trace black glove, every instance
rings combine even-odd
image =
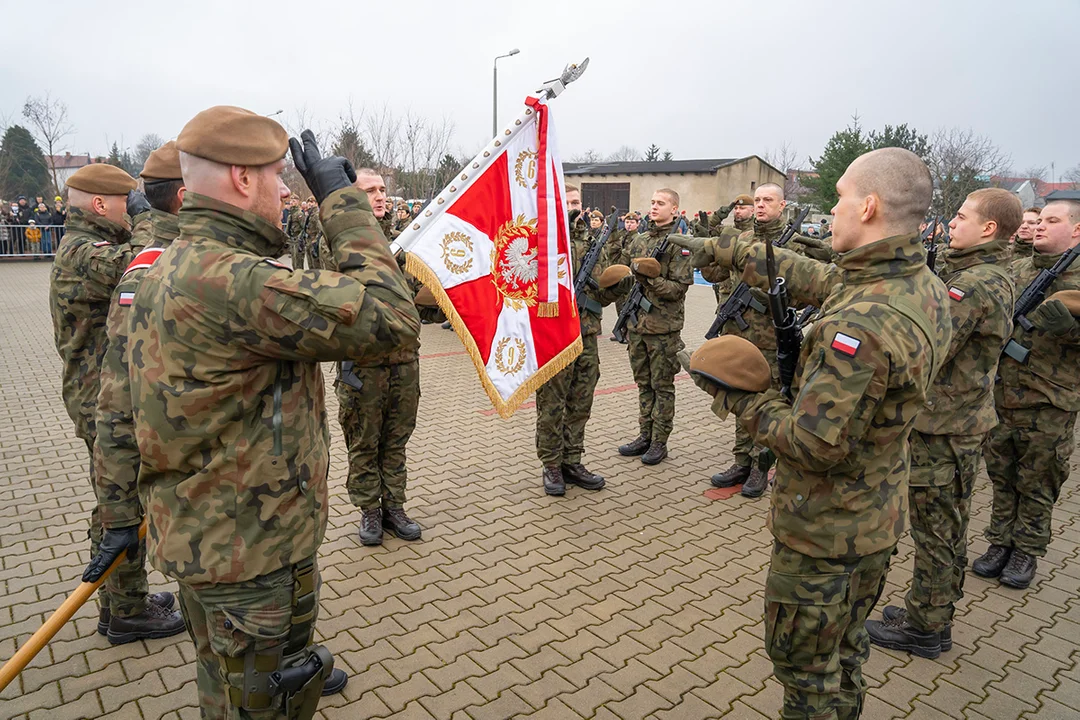
[[[698,219],[701,224],[707,229],[709,225],[709,216],[707,211],[702,210],[698,212]]]
[[[728,206],[729,211],[733,209],[736,205],[738,201],[737,200],[733,200]]]
[[[1075,328],[1077,324],[1076,320],[1062,301],[1055,299],[1050,299],[1039,305],[1027,316],[1029,321],[1038,329],[1055,336],[1062,336],[1067,334]]]
[[[126,550],[128,559],[134,559],[137,555],[139,546],[138,525],[126,528],[112,529],[106,529],[98,550],[98,554],[91,559],[82,576],[83,582],[94,582],[99,579],[117,558]]]
[[[337,190],[347,187],[355,183],[357,177],[353,166],[346,158],[339,156],[322,157],[313,133],[306,129],[301,135],[302,143],[294,138],[290,138],[289,143],[295,166],[304,179],[316,200],[320,205],[324,199]]]
[[[575,209],[570,211],[568,216],[569,224],[572,228],[574,226],[577,220],[581,215],[581,210]]]
[[[133,218],[140,214],[151,210],[152,209],[145,194],[136,190],[132,190],[128,193],[126,205],[126,211],[129,216]]]

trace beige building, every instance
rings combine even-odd
[[[648,212],[653,191],[662,188],[673,188],[680,196],[680,209],[689,216],[701,210],[711,211],[728,204],[740,193],[752,194],[759,185],[772,182],[784,187],[785,175],[756,155],[735,159],[717,159],[591,163],[563,163],[566,183],[581,186],[583,206],[607,210],[614,205],[622,211],[633,210]]]

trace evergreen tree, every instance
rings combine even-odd
[[[649,162],[655,162],[659,160],[661,152],[660,148],[656,144],[651,144],[647,150],[645,154],[645,160]]]
[[[925,161],[929,160],[931,152],[931,146],[927,136],[919,133],[905,123],[894,127],[887,124],[881,132],[871,131],[867,137],[870,149],[876,149],[890,147],[904,148],[914,153]]]
[[[353,125],[343,125],[338,132],[332,150],[331,155],[339,155],[349,160],[355,168],[369,167],[377,170],[374,156],[364,144],[358,129]]]
[[[11,201],[20,194],[32,199],[36,195],[46,196],[50,194],[51,186],[48,167],[44,155],[27,129],[18,125],[12,125],[7,129],[0,144],[0,197]]]
[[[674,159],[673,154],[669,151],[664,151],[664,152],[661,159],[664,161],[670,161]]]
[[[813,162],[817,177],[803,177],[800,182],[811,192],[807,200],[821,210],[827,213],[837,202],[836,183],[855,159],[871,149],[869,138],[863,134],[857,115],[854,115],[848,127],[835,133],[827,143],[820,158]]]

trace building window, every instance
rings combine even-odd
[[[751,181],[750,185],[751,193],[753,193],[756,188],[757,183],[755,182],[757,181]]]

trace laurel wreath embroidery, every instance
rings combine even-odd
[[[473,262],[471,255],[473,249],[473,245],[469,236],[461,232],[450,232],[445,235],[441,243],[443,263],[449,271],[457,275],[464,274],[471,269]]]
[[[526,357],[526,347],[523,340],[516,338],[503,338],[496,346],[495,354],[496,368],[505,375],[514,375],[523,368]],[[508,348],[510,342],[515,344]]]
[[[522,187],[527,189],[536,189],[538,185],[536,178],[536,164],[537,152],[530,150],[524,150],[518,154],[515,165],[515,177],[518,184]],[[525,160],[529,161],[528,170],[525,169]],[[531,188],[529,186],[529,180],[532,180]]]
[[[557,274],[559,280],[563,280],[567,277],[566,268],[566,255],[559,255],[557,265]]]
[[[536,218],[528,220],[522,215],[518,215],[515,219],[504,224],[499,230],[494,239],[491,255],[491,278],[497,289],[503,296],[505,305],[515,310],[536,306],[538,294],[537,282],[538,270],[537,248],[530,246],[530,239],[536,236]]]

